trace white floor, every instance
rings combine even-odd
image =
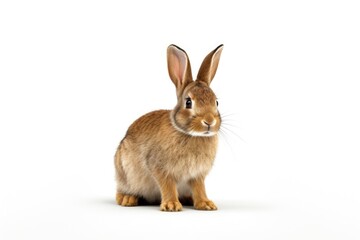
[[[210,237],[224,237],[228,239],[242,238],[249,239],[359,239],[359,215],[358,207],[350,204],[339,206],[329,204],[296,202],[287,205],[265,201],[225,200],[217,200],[219,210],[212,212],[198,212],[186,206],[181,213],[167,213],[161,212],[154,206],[127,208],[116,206],[112,200],[107,198],[96,198],[92,199],[75,199],[71,201],[50,201],[46,204],[39,205],[24,200],[23,204],[18,206],[11,206],[6,210],[5,217],[2,222],[1,239],[120,239],[124,237],[157,237],[157,239],[174,239]]]

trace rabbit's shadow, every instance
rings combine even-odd
[[[273,209],[275,207],[268,203],[254,201],[234,200],[226,200],[220,201],[222,200],[215,201],[218,207],[219,212],[220,211],[230,211],[234,210],[241,211],[268,211]],[[93,203],[110,206],[110,205],[114,206],[118,206],[114,199],[108,198],[105,198],[101,199],[97,199],[93,201]],[[151,203],[141,202],[139,206],[142,207],[158,207],[160,203]],[[185,208],[183,209],[193,209],[192,205],[186,204],[182,206]]]

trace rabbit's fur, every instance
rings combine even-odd
[[[193,81],[189,59],[185,51],[174,45],[170,45],[167,50],[168,68],[170,77],[176,87],[178,102],[174,110],[160,110],[149,113],[139,118],[131,125],[116,151],[115,160],[117,187],[116,201],[119,205],[128,206],[134,206],[138,204],[140,198],[152,203],[161,201],[160,209],[164,211],[180,211],[182,206],[179,200],[190,200],[194,205],[195,209],[206,210],[213,210],[217,209],[214,203],[207,198],[204,184],[204,180],[211,168],[216,154],[218,139],[217,133],[220,127],[221,119],[217,107],[216,96],[209,86],[216,72],[223,46],[221,45],[211,52],[204,60],[198,73],[197,80]]]

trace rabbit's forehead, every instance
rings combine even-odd
[[[202,87],[195,86],[189,90],[187,94],[187,97],[189,97],[195,101],[199,103],[203,103],[203,104],[216,101],[216,97],[213,91],[208,87],[200,86]]]

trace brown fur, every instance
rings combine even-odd
[[[148,113],[135,121],[129,128],[124,138],[121,142],[115,154],[115,162],[117,186],[116,200],[119,205],[126,206],[136,206],[141,198],[149,202],[157,202],[161,200],[160,209],[164,211],[179,211],[183,208],[179,198],[193,203],[196,210],[213,210],[217,209],[214,203],[207,198],[205,190],[204,180],[211,168],[215,158],[218,140],[217,133],[220,127],[221,119],[216,104],[216,96],[208,86],[215,74],[222,48],[221,45],[206,57],[199,72],[200,79],[193,81],[191,77],[191,69],[187,54],[181,49],[171,44],[168,49],[168,62],[169,74],[177,89],[178,103],[174,110],[160,110]],[[192,99],[193,105],[191,109],[185,108],[188,97]]]

